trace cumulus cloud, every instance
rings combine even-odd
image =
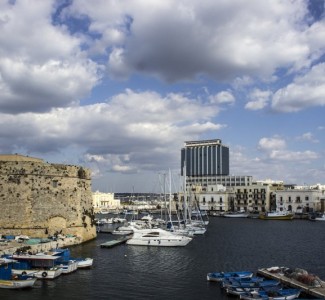
[[[287,145],[285,140],[281,138],[277,137],[270,138],[261,138],[258,144],[258,149],[262,151],[267,155],[267,159],[270,159],[276,161],[287,161],[285,162],[295,161],[304,162],[317,159],[320,156],[316,152],[308,150],[304,151],[291,151],[286,149]]]
[[[70,35],[63,26],[53,26],[51,19],[53,7],[51,1],[16,1],[11,4],[9,0],[6,4],[2,1],[0,15],[0,111],[10,113],[33,112],[45,112],[54,107],[64,107],[77,104],[81,99],[89,94],[91,90],[100,80],[100,66],[88,59],[81,49],[82,40]]]
[[[0,120],[1,151],[11,152],[15,149],[23,148],[30,152],[44,153],[49,152],[62,151],[67,147],[73,145],[77,150],[80,146],[80,155],[85,154],[84,160],[93,164],[102,164],[104,169],[116,172],[136,172],[136,170],[152,170],[161,169],[165,164],[179,166],[179,152],[185,140],[194,139],[203,134],[220,130],[225,126],[211,121],[216,113],[212,104],[203,105],[199,100],[186,97],[181,94],[172,93],[164,96],[152,91],[138,92],[128,89],[124,92],[111,97],[107,102],[84,106],[54,109],[50,112],[41,114],[32,113],[20,114],[18,119],[10,115],[2,114]],[[3,145],[7,145],[7,149],[3,149]],[[9,144],[9,140],[14,142]]]
[[[278,137],[275,137],[271,138],[261,138],[258,144],[258,148],[263,151],[278,150],[283,149],[286,147],[286,143],[284,139]]]
[[[245,107],[246,109],[251,110],[259,110],[264,108],[267,106],[270,99],[271,93],[272,95],[271,91],[263,91],[259,89],[254,89],[248,96],[249,100],[246,104]]]
[[[74,1],[66,10],[65,15],[87,15],[92,22],[88,30],[102,35],[101,46],[105,43],[105,38],[102,34],[107,30],[115,30],[119,32],[118,49],[110,50],[112,46],[112,39],[108,39],[106,48],[109,55],[109,71],[117,76],[124,75],[128,72],[141,72],[156,75],[168,81],[189,80],[203,74],[215,79],[230,80],[252,76],[267,79],[271,79],[278,68],[289,68],[297,70],[310,65],[311,61],[319,58],[325,43],[322,32],[323,23],[316,22],[310,27],[302,26],[308,13],[306,1],[253,1],[247,2],[240,0],[228,2],[221,2],[208,0],[202,5],[196,1],[181,1],[163,0],[151,2],[144,2],[140,0],[120,2],[112,1],[100,1],[96,4],[96,8],[87,0]]]
[[[220,104],[230,104],[230,105],[234,103],[235,102],[235,98],[231,92],[229,91],[222,91],[214,95],[209,96],[209,99],[211,103]]]
[[[272,108],[277,111],[284,112],[297,112],[308,107],[323,106],[325,105],[325,91],[324,87],[325,83],[325,63],[321,63],[314,66],[308,71],[303,75],[297,76],[292,83],[283,88],[278,90],[274,95],[272,99]]]
[[[317,140],[311,132],[307,132],[303,134],[302,135],[297,137],[297,140],[307,141],[310,142],[317,143],[320,141],[318,140]]]

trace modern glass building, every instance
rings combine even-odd
[[[229,147],[222,144],[221,139],[215,139],[211,140],[191,141],[185,142],[185,146],[181,150],[181,175],[186,177],[186,186],[197,186],[206,187],[210,185],[220,184],[227,187],[241,186],[250,185],[252,182],[252,176],[247,176],[229,175]]]
[[[181,169],[182,175],[186,174],[186,176],[194,177],[199,176],[224,176],[229,175],[229,147],[222,145],[221,139],[213,139],[215,140],[193,141],[189,141],[185,142],[185,147],[181,149]]]

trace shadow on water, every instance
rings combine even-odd
[[[122,245],[109,249],[100,248],[100,244],[112,238],[110,234],[99,234],[97,239],[85,244],[70,248],[74,257],[94,257],[94,267],[89,270],[80,270],[70,275],[61,276],[53,281],[38,281],[35,288],[24,291],[18,291],[0,290],[1,299],[29,300],[76,299],[80,300],[93,299],[187,299],[235,299],[227,296],[217,284],[206,280],[206,273],[217,271],[256,270],[261,267],[282,266],[303,268],[325,279],[325,262],[322,258],[325,244],[324,233],[325,222],[311,222],[303,220],[285,221],[266,221],[255,219],[244,219],[210,218],[209,228],[204,236],[196,236],[192,242],[185,247],[173,248]]]

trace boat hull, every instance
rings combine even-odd
[[[33,269],[23,270],[12,269],[12,273],[15,275],[25,275],[34,277],[40,279],[54,279],[61,275],[63,271],[62,268],[58,268],[52,268],[48,270]]]
[[[170,239],[159,238],[153,239],[146,239],[142,238],[140,239],[136,238],[132,238],[125,242],[129,245],[148,246],[165,247],[169,247],[186,246],[192,239],[188,237],[180,236],[178,237],[180,238]]]
[[[37,279],[35,278],[27,278],[29,279],[21,280],[0,280],[0,288],[9,289],[21,289],[28,288],[32,287],[35,283]]]

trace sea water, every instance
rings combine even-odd
[[[82,300],[95,299],[99,300],[122,299],[182,299],[186,300],[217,299],[235,299],[227,296],[217,283],[207,281],[206,276],[208,272],[231,271],[256,271],[261,267],[283,266],[294,268],[299,267],[319,276],[323,281],[325,277],[325,262],[324,258],[325,240],[325,222],[313,222],[305,220],[281,221],[268,221],[256,219],[211,217],[207,232],[201,236],[196,236],[186,247],[160,247],[120,245],[113,248],[101,248],[100,244],[117,237],[109,234],[99,233],[97,238],[90,242],[70,248],[74,257],[94,257],[94,265],[92,269],[86,270],[78,269],[75,273],[68,275],[63,275],[54,280],[38,280],[34,288],[27,290],[8,290],[0,289],[0,300],[7,300],[57,300],[70,299]]]

